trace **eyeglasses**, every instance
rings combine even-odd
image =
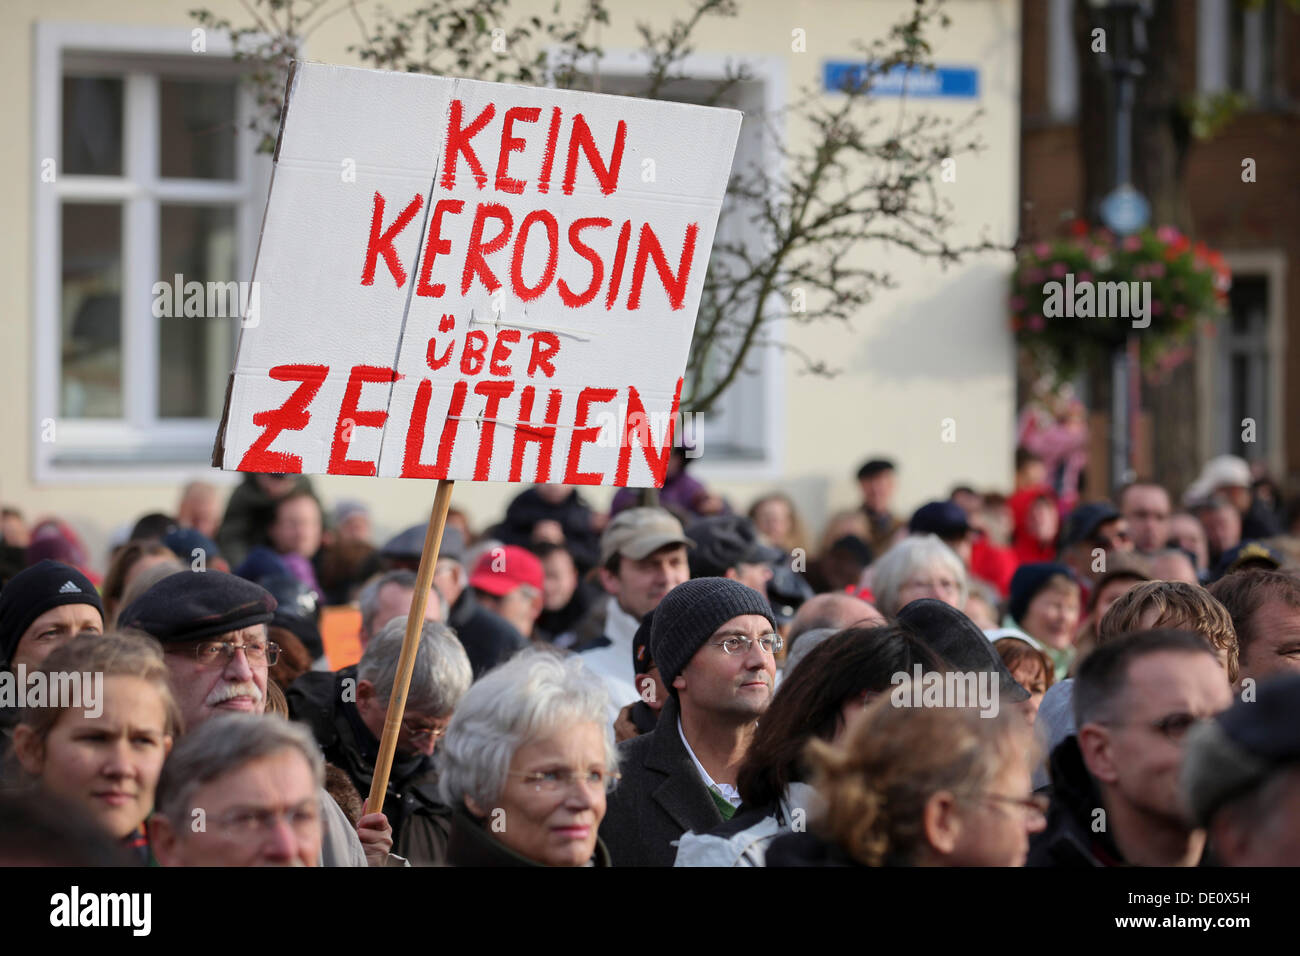
[[[280,809],[274,808],[239,808],[231,811],[219,818],[218,827],[229,836],[246,838],[263,836],[273,831],[277,822],[282,818],[298,836],[309,836],[319,821],[319,803],[313,800],[294,807]]]
[[[534,772],[510,771],[508,775],[522,778],[525,782],[534,786],[536,792],[556,794],[568,791],[576,781],[580,781],[589,788],[609,789],[621,778],[621,774],[600,769],[581,771],[564,769],[548,771]]]
[[[1050,805],[1050,799],[1044,794],[1032,794],[1028,797],[1023,798],[993,793],[985,793],[981,796],[987,800],[1015,805],[1019,807],[1031,820],[1045,819]]]
[[[237,644],[227,641],[205,641],[193,648],[194,657],[202,666],[212,666],[220,661],[223,665],[231,660],[237,650],[243,650],[248,663],[253,664],[273,666],[278,660],[281,649],[279,645],[273,642],[265,641],[248,644]]]
[[[445,735],[447,728],[443,726],[428,728],[416,728],[411,726],[404,720],[402,723],[402,728],[406,733],[411,741],[415,743],[423,743],[429,740],[436,740]]]
[[[744,635],[731,635],[720,641],[709,642],[714,646],[720,646],[729,655],[746,655],[753,648],[754,640]],[[780,651],[783,647],[783,639],[778,633],[770,633],[758,638],[758,642],[764,651],[774,654]]]

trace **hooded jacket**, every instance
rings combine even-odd
[[[1047,498],[1055,508],[1057,504],[1056,495],[1045,485],[1022,489],[1008,497],[1007,504],[1013,515],[1013,532],[1011,548],[1019,564],[1055,561],[1057,556],[1056,541],[1042,542],[1030,535],[1028,531],[1028,514],[1033,503],[1041,498]]]
[[[336,672],[306,672],[285,691],[292,718],[309,726],[327,761],[345,771],[361,795],[369,794],[379,742],[363,724],[354,704],[344,697],[355,698],[356,666]],[[410,756],[396,753],[382,810],[393,828],[393,853],[406,858],[415,866],[441,864],[445,861],[451,811],[440,802],[437,791],[437,776],[431,759],[421,754]]]
[[[775,808],[740,809],[734,817],[708,833],[686,833],[681,837],[674,867],[714,866],[723,867],[764,867],[766,853],[775,839],[806,823],[817,793],[810,785],[796,781],[789,784],[784,795]]]

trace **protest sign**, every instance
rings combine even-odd
[[[741,120],[736,111],[621,97],[302,63],[292,72],[255,270],[257,312],[246,315],[214,453],[214,466],[241,471],[648,486],[662,486],[698,302]]]
[[[382,810],[454,480],[662,486],[676,428],[686,358],[741,119],[735,111],[626,98],[298,62],[290,77],[253,282],[213,454],[213,466],[240,471],[439,479],[366,810]]]

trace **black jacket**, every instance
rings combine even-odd
[[[456,633],[466,651],[475,680],[510,657],[528,644],[527,639],[507,621],[477,603],[470,588],[466,587],[450,610],[447,623]]]
[[[503,522],[491,530],[491,534],[505,543],[528,548],[535,526],[543,520],[553,520],[562,527],[565,539],[564,544],[572,556],[580,575],[590,570],[599,561],[599,537],[592,525],[593,512],[574,489],[560,504],[552,504],[542,498],[535,488],[529,488],[518,495],[508,506]]]
[[[247,474],[231,494],[218,530],[216,542],[222,555],[233,569],[242,564],[251,549],[258,545],[269,545],[268,529],[274,520],[277,503],[280,499],[270,497],[257,482],[255,474]],[[298,476],[291,491],[304,490],[317,497],[308,476]]]
[[[292,719],[308,724],[326,759],[346,772],[364,800],[369,794],[379,742],[360,719],[355,706],[356,666],[336,672],[309,671],[299,678],[285,691]],[[414,865],[437,865],[445,862],[451,811],[440,803],[437,791],[437,776],[431,759],[421,754],[406,756],[396,753],[391,771],[383,810],[393,830],[393,852],[408,859]]]
[[[446,861],[448,865],[458,867],[539,867],[544,865],[527,858],[508,848],[485,829],[484,823],[463,810],[454,811]],[[609,852],[598,837],[592,862],[596,867],[607,867],[611,865]]]
[[[1052,784],[1052,795],[1046,828],[1032,836],[1026,865],[1033,867],[1097,867],[1126,865],[1108,830],[1094,831],[1093,824],[1096,809],[1104,809],[1100,794],[1084,763],[1076,736],[1070,735],[1051,752],[1049,765]]]
[[[765,867],[859,867],[864,865],[850,857],[839,845],[827,841],[810,832],[790,832],[776,837],[766,850]]]
[[[620,743],[619,760],[622,779],[609,797],[599,835],[608,846],[614,866],[672,866],[677,854],[676,842],[685,831],[709,832],[723,822],[723,818],[684,745],[677,724],[678,704],[671,696],[662,707],[656,731]]]

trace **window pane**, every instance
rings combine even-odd
[[[163,205],[160,211],[160,245],[159,280],[172,289],[171,309],[164,310],[159,322],[159,417],[164,418],[216,418],[220,414],[227,378],[232,367],[234,344],[248,283],[236,275],[237,258],[234,208],[230,207]]]
[[[119,205],[66,203],[62,208],[61,257],[62,266],[60,415],[72,418],[118,418],[122,416],[121,283],[122,215]]]
[[[109,77],[64,77],[62,109],[62,160],[60,171],[70,174],[120,176],[123,171],[123,79]]]
[[[181,80],[160,78],[160,137],[159,168],[161,178],[177,178],[231,180],[235,179],[235,83]]]

